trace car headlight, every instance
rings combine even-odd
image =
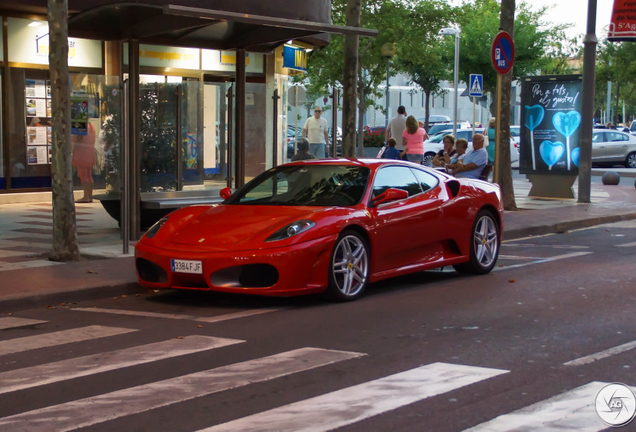
[[[154,224],[145,234],[145,236],[149,238],[153,238],[163,225],[168,221],[168,217],[164,217]]]
[[[296,235],[306,231],[315,226],[315,222],[310,220],[301,220],[290,224],[284,227],[276,232],[267,239],[266,242],[276,241],[285,239]]]

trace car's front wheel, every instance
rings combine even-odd
[[[470,258],[468,262],[454,266],[457,271],[462,273],[479,274],[485,274],[490,272],[494,267],[498,258],[500,242],[499,227],[492,213],[486,210],[481,210],[476,216],[471,233],[470,252]]]
[[[625,162],[625,167],[630,168],[636,168],[636,152],[632,152],[627,155]]]
[[[369,248],[366,240],[358,233],[352,230],[345,230],[339,236],[331,256],[329,272],[329,280],[328,293],[331,298],[338,301],[351,301],[361,297],[368,282],[369,274]]]

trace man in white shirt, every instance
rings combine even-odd
[[[397,110],[398,115],[389,121],[385,134],[386,142],[391,138],[395,139],[397,143],[396,148],[401,151],[405,150],[404,149],[402,138],[403,133],[406,128],[406,124],[405,126],[407,116],[406,111],[404,106],[399,106]]]
[[[328,126],[327,121],[323,118],[321,118],[322,109],[317,106],[314,109],[314,116],[307,119],[302,130],[302,136],[308,139],[310,146],[310,153],[319,158],[325,158],[325,154],[326,144],[328,140]]]

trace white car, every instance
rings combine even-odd
[[[449,134],[452,134],[452,129],[440,132],[426,141],[425,140],[424,147],[425,154],[423,164],[432,168],[432,162],[435,156],[443,147],[443,137]],[[518,167],[519,160],[518,134],[516,138],[515,138],[512,131],[512,125],[511,127],[510,153],[511,157],[511,166],[514,168]],[[457,130],[457,138],[465,138],[468,142],[468,151],[472,151],[472,142],[473,128],[468,129],[461,129]],[[476,128],[475,133],[485,133],[484,128]],[[519,130],[517,125],[517,132]]]
[[[618,131],[607,129],[601,129],[597,130],[593,130],[592,145],[592,164],[622,164],[628,168],[636,168],[636,136]]]

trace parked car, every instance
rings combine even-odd
[[[322,159],[290,163],[267,170],[232,194],[230,187],[222,190],[223,203],[186,207],[171,213],[148,230],[135,247],[135,262],[139,284],[152,289],[206,290],[246,294],[285,296],[325,293],[337,301],[350,301],[360,297],[369,283],[392,277],[452,265],[459,273],[488,274],[496,265],[501,243],[503,211],[499,186],[478,180],[461,179],[404,161],[375,159],[345,160]],[[424,232],[428,235],[412,235]]]
[[[631,123],[630,132],[630,133],[636,135],[636,120],[635,120]]]
[[[297,129],[293,126],[288,126],[287,131],[287,158],[290,159],[295,153],[295,145],[296,140],[302,136],[302,127]]]
[[[628,168],[636,168],[636,136],[615,130],[606,129],[604,130],[593,130],[592,145],[592,163],[597,165],[604,164],[622,164]]]
[[[442,123],[438,123],[430,126],[428,131],[429,137],[440,132],[448,129],[452,130],[453,126],[453,122],[444,122]],[[472,128],[472,125],[468,122],[462,121],[457,124],[457,129],[467,129]]]
[[[429,115],[429,125],[437,124],[438,123],[451,122],[451,118],[447,116],[443,115]],[[425,117],[423,117],[416,119],[419,121],[426,122]]]

